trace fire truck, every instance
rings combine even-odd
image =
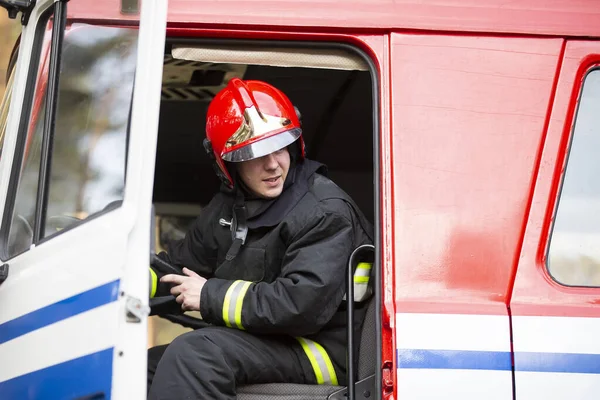
[[[349,386],[266,384],[238,387],[239,399],[459,399],[463,400],[596,399],[600,398],[600,4],[597,0],[486,0],[220,0],[0,0],[0,5],[23,26],[6,75],[7,89],[0,107],[0,399],[145,399],[147,350],[172,323],[149,316],[158,304],[149,301],[149,264],[153,255],[181,236],[194,218],[202,218],[202,210],[220,184],[202,148],[206,109],[213,96],[233,78],[265,80],[286,93],[301,112],[308,157],[327,164],[333,180],[349,193],[376,228],[369,303],[358,353],[348,350],[349,360],[357,359],[358,369],[349,373]],[[347,283],[350,296],[354,265],[349,259]]]

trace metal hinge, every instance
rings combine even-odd
[[[394,388],[393,365],[391,361],[386,361],[383,366],[382,373],[382,390],[384,394],[392,393]]]
[[[368,377],[355,383],[355,400],[368,400],[376,398],[375,393],[375,374]],[[343,400],[347,399],[348,395],[347,393],[348,389],[344,388],[331,394],[328,398],[328,400]]]
[[[143,304],[139,299],[127,295],[126,304],[126,322],[138,323],[140,322],[149,315],[150,310],[149,306]]]

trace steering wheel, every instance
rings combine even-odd
[[[150,298],[149,302],[150,310],[150,316],[155,315],[161,316],[165,314],[174,314],[181,313],[181,306],[176,302],[176,298],[172,294],[167,296],[162,296]]]
[[[176,298],[172,295],[151,298],[149,301],[150,311],[150,316],[155,315],[188,328],[197,329],[209,326],[210,324],[198,318],[184,314],[181,309],[181,305],[176,302]],[[181,275],[181,271],[171,264],[159,258],[156,254],[152,253],[150,265],[157,270],[166,273],[171,273]]]
[[[81,221],[81,219],[79,218],[67,215],[55,215],[47,218],[45,227],[46,231],[50,234],[64,229]]]

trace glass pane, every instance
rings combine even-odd
[[[31,246],[33,237],[33,227],[35,216],[35,207],[39,176],[40,156],[44,118],[44,94],[47,84],[48,62],[52,32],[52,21],[46,20],[40,23],[46,25],[43,38],[40,57],[40,64],[38,68],[30,120],[26,135],[21,171],[9,232],[8,255],[11,257],[26,250]]]
[[[59,91],[57,116],[52,157],[45,237],[105,209],[118,206],[123,198],[128,125],[136,63],[137,29],[129,29],[93,26],[75,26],[65,37]]]
[[[594,70],[586,76],[583,87],[575,124],[569,156],[550,245],[549,256],[549,271],[556,280],[566,285],[589,286],[600,286],[600,116],[600,70]]]
[[[138,29],[133,29],[75,24],[69,28],[64,37],[55,129],[52,146],[46,218],[42,237],[47,237],[96,213],[119,206],[123,198],[128,126],[136,61]],[[47,81],[48,57],[41,57],[45,61],[36,90],[20,179],[9,237],[9,256],[14,256],[28,249],[32,242],[45,114],[45,101]],[[51,35],[50,28],[46,34],[48,40]],[[49,47],[42,50],[49,53]]]

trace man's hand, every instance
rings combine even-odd
[[[207,280],[194,272],[186,268],[183,268],[183,272],[186,276],[171,274],[163,276],[160,280],[161,282],[172,283],[177,285],[172,287],[170,291],[176,298],[177,303],[181,304],[182,311],[200,311],[200,299],[201,291],[206,281]]]

